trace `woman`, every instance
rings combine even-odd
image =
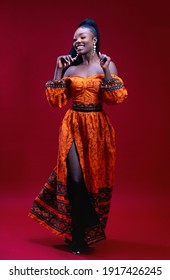
[[[124,86],[122,79],[117,76],[117,70],[115,65],[109,56],[99,53],[99,30],[94,20],[86,19],[80,23],[73,37],[73,46],[69,55],[59,56],[57,60],[54,78],[46,83],[46,93],[49,104],[53,107],[61,107],[65,105],[71,97],[72,101],[72,108],[67,111],[62,122],[59,133],[59,143],[57,163],[54,169],[39,195],[35,199],[29,215],[56,234],[62,236],[65,240],[71,244],[72,252],[79,255],[89,244],[105,239],[105,228],[108,217],[112,192],[115,163],[115,137],[114,130],[107,115],[102,109],[103,102],[110,104],[115,104],[123,102],[127,96],[127,91]]]

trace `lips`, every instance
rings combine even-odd
[[[84,47],[84,45],[77,45],[76,48],[78,50],[82,50]]]

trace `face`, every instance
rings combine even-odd
[[[91,53],[93,50],[94,43],[96,40],[92,32],[89,28],[83,27],[81,27],[76,30],[76,31],[73,38],[73,45],[75,49],[78,54],[84,54]]]

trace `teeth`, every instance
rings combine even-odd
[[[79,45],[75,48],[79,49],[77,48],[82,48],[84,46],[81,45]]]

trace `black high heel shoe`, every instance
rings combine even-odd
[[[84,241],[80,243],[78,242],[72,242],[71,247],[71,251],[73,254],[77,254],[79,255],[83,252],[85,252],[88,248],[88,246],[86,242]]]
[[[71,251],[73,254],[80,255],[81,251],[82,253],[81,246],[75,242],[73,242],[71,246]]]
[[[72,248],[71,252],[76,255],[80,255],[81,252],[80,249],[76,248]]]
[[[64,238],[64,243],[66,243],[70,248],[72,253],[75,254],[80,254],[80,250],[81,251],[83,246],[82,245],[77,243],[78,242],[74,242],[67,238]]]

